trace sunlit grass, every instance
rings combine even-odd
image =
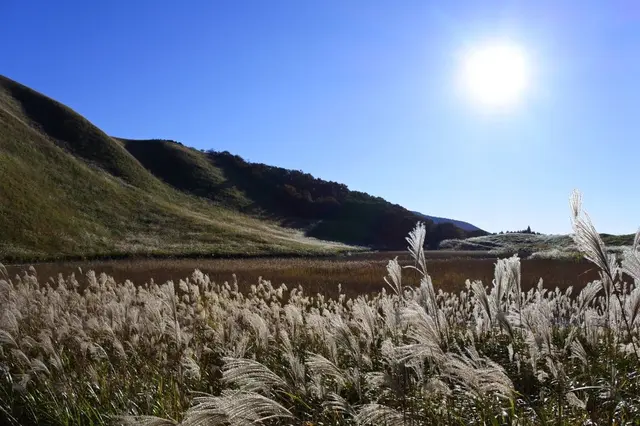
[[[281,425],[515,424],[521,425],[630,424],[640,417],[639,379],[640,291],[629,280],[640,280],[640,251],[637,243],[627,251],[621,264],[603,250],[604,244],[581,213],[579,203],[574,199],[575,245],[603,274],[581,288],[547,289],[543,283],[526,289],[518,257],[495,260],[491,285],[468,280],[461,291],[443,291],[431,277],[431,262],[423,253],[424,227],[417,226],[409,239],[411,257],[386,263],[386,285],[378,292],[349,296],[339,287],[333,296],[306,293],[301,287],[281,285],[262,280],[242,289],[235,280],[215,283],[198,269],[185,279],[140,285],[89,272],[55,280],[38,279],[33,267],[13,280],[3,267],[0,273],[0,421],[4,424],[138,424],[157,425],[252,424]],[[298,262],[311,273],[325,261]],[[285,273],[298,260],[278,264]],[[253,265],[268,267],[271,260],[264,259]],[[351,266],[362,268],[364,260],[355,260]],[[349,262],[334,263],[337,272]],[[228,259],[228,268],[239,265]]]

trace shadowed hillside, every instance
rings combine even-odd
[[[457,220],[453,219],[439,217],[435,216],[425,215],[418,212],[413,212],[422,217],[426,220],[430,220],[436,224],[445,223],[450,223],[466,231],[482,231],[481,229],[474,225],[467,222]]]
[[[126,182],[139,187],[153,187],[156,182],[126,151],[122,146],[84,118],[69,108],[25,86],[0,76],[0,90],[2,90],[2,108],[23,124],[45,137],[63,150],[85,161],[87,164],[101,168],[116,177],[122,178]],[[8,137],[8,133],[3,132],[3,137]]]
[[[251,163],[234,154],[210,150],[205,153],[185,146],[175,141],[159,140],[135,140],[119,139],[140,162],[159,178],[176,188],[211,200],[225,206],[238,209],[246,213],[279,221],[283,226],[304,229],[308,235],[319,239],[336,241],[379,249],[402,249],[407,245],[404,236],[420,221],[428,222],[427,242],[434,248],[443,239],[484,235],[483,231],[467,232],[448,223],[436,224],[402,207],[365,193],[349,190],[346,185],[316,178],[306,173],[258,163]]]

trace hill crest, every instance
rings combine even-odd
[[[450,223],[456,226],[465,231],[471,231],[469,232],[478,231],[483,231],[482,229],[474,225],[467,222],[462,221],[453,219],[434,216],[427,215],[416,211],[412,211],[417,215],[425,218],[425,219],[433,221],[435,224],[444,223]]]

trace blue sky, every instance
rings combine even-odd
[[[489,231],[520,229],[528,225],[544,233],[570,232],[568,198],[573,188],[582,190],[586,207],[600,232],[631,233],[640,225],[638,185],[640,86],[640,6],[629,0],[587,1],[386,1],[342,0],[114,1],[40,1],[4,0],[0,5],[2,49],[0,72],[72,107],[109,134],[120,137],[173,139],[200,149],[228,150],[248,160],[302,170],[424,213],[469,221]],[[488,114],[463,96],[455,82],[464,48],[482,44],[486,39],[509,40],[523,47],[531,64],[530,87],[516,108],[497,114]]]

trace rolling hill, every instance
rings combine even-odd
[[[446,223],[450,223],[459,228],[465,231],[473,232],[474,231],[484,231],[478,227],[467,222],[462,221],[453,219],[439,217],[427,215],[423,214],[419,212],[414,211],[412,212],[426,220],[432,221],[435,224]]]
[[[527,257],[534,254],[538,257],[576,257],[577,249],[570,235],[557,234],[557,235],[525,233],[514,232],[516,233],[493,234],[462,239],[450,239],[441,241],[439,248],[444,250],[461,251],[468,251],[472,250],[485,251],[502,256],[509,256],[517,253],[522,257]],[[621,235],[599,234],[608,250],[612,252],[620,252],[623,248],[632,246],[635,235],[631,234]]]
[[[0,76],[0,261],[37,260],[60,258],[151,255],[158,256],[214,256],[322,254],[365,247],[377,249],[404,249],[406,234],[421,217],[403,208],[367,194],[349,190],[345,185],[321,180],[301,172],[247,162],[227,152],[202,152],[172,141],[158,140],[130,140],[111,137],[70,108],[10,79]],[[464,238],[473,235],[456,227],[443,227],[430,221],[428,239],[432,245],[446,238]]]

